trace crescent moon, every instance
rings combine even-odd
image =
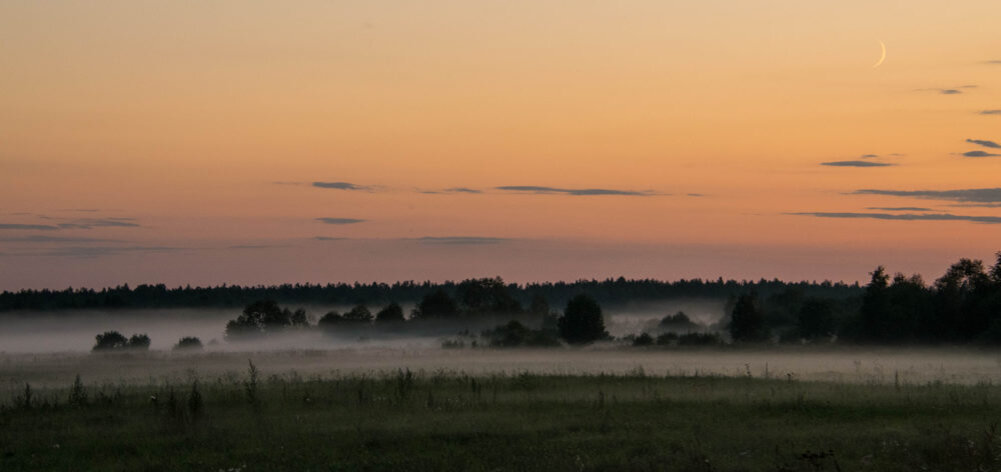
[[[885,60],[886,56],[886,46],[884,42],[883,41],[879,41],[881,48],[881,56],[877,62],[872,66],[872,68],[876,68],[880,66]]]

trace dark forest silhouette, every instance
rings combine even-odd
[[[639,334],[637,345],[676,343],[686,336],[702,336],[726,330],[734,343],[846,341],[863,344],[1001,344],[1001,252],[993,266],[987,267],[981,260],[963,259],[950,266],[942,277],[927,285],[919,275],[889,274],[882,265],[872,271],[868,285],[836,283],[789,283],[776,280],[754,282],[683,280],[676,282],[616,279],[519,285],[505,283],[499,278],[469,279],[461,282],[331,285],[287,285],[264,287],[167,288],[160,286],[116,287],[99,291],[85,290],[3,292],[0,296],[0,310],[102,308],[226,307],[244,303],[243,313],[226,326],[227,338],[251,338],[289,329],[308,328],[311,324],[305,309],[282,308],[279,303],[308,304],[354,303],[354,308],[343,314],[332,311],[321,317],[317,326],[334,334],[349,329],[399,328],[413,324],[507,319],[519,322],[497,327],[490,336],[496,345],[518,345],[539,333],[556,333],[571,345],[603,339],[602,306],[683,298],[714,298],[727,300],[724,319],[713,327],[696,325],[682,313],[665,316],[658,326],[659,332]],[[586,314],[573,329],[562,324],[580,313]],[[406,315],[398,302],[416,302],[414,310]],[[562,314],[552,312],[549,306],[566,306]],[[382,306],[373,314],[367,305]],[[264,296],[245,303],[243,299]]]
[[[544,311],[548,305],[563,306],[576,295],[586,293],[605,306],[680,298],[703,298],[724,299],[753,291],[763,296],[793,290],[808,296],[841,299],[860,296],[863,288],[857,283],[829,282],[786,282],[775,279],[753,281],[685,279],[669,282],[650,279],[626,279],[621,277],[616,279],[519,284],[505,283],[499,278],[436,283],[407,281],[390,284],[383,283],[295,284],[244,287],[235,285],[169,288],[163,284],[130,286],[126,285],[98,290],[82,288],[6,291],[0,293],[0,312],[28,310],[182,308],[241,308],[258,300],[271,300],[288,305],[380,305],[392,302],[420,301],[427,295],[439,290],[463,302],[486,303],[500,309],[527,306],[532,310]],[[477,286],[467,294],[463,294],[472,284]]]

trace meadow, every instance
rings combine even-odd
[[[382,356],[356,351],[174,354],[162,353],[98,355],[78,354],[0,356],[4,390],[0,401],[0,470],[707,470],[998,470],[1001,466],[1001,383],[973,374],[952,379],[933,372],[922,377],[883,367],[916,356],[916,352],[756,352],[737,350],[643,351],[617,349],[551,351],[556,362],[542,363],[543,353],[485,349],[443,350],[385,351]],[[809,372],[783,372],[793,359],[845,357],[844,369],[857,368],[837,380],[809,380]],[[706,369],[661,369],[651,360],[671,357],[704,362]],[[913,365],[938,357],[947,365],[975,354],[933,349]],[[620,360],[586,367],[581,358]],[[992,353],[979,353],[984,368],[996,360]],[[559,371],[561,362],[582,367],[574,371]],[[752,362],[726,364],[742,358]]]

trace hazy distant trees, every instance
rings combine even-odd
[[[648,333],[644,332],[632,339],[632,345],[637,347],[648,346],[653,345],[655,341],[653,337]]]
[[[92,350],[97,351],[141,350],[148,350],[151,342],[149,336],[145,334],[133,334],[129,339],[117,331],[109,331],[95,336],[96,343]]]
[[[344,317],[338,312],[334,310],[329,311],[320,318],[317,323],[317,327],[323,331],[328,332],[332,332],[336,329],[338,325],[342,325],[344,322]]]
[[[560,345],[559,339],[544,330],[532,330],[516,320],[512,320],[506,324],[483,332],[483,336],[487,339],[490,346],[497,347],[552,347]]]
[[[755,293],[741,295],[737,300],[736,304],[731,314],[731,318],[729,326],[729,331],[732,339],[736,342],[760,342],[768,339],[769,333],[765,322],[765,318],[759,306],[758,296]]]
[[[683,311],[679,311],[672,315],[666,316],[659,321],[658,327],[662,330],[677,332],[685,332],[697,330],[703,327],[694,322]]]
[[[559,335],[570,344],[584,344],[608,337],[605,327],[601,308],[593,298],[587,295],[582,294],[576,296],[569,301],[564,311],[564,315],[558,320]]]
[[[551,315],[551,310],[550,305],[547,299],[542,295],[537,293],[533,295],[530,304],[529,313],[534,317],[542,318]]]
[[[95,351],[124,349],[128,344],[128,339],[117,331],[109,331],[95,336],[96,343],[92,350]]]
[[[456,287],[456,293],[464,311],[471,316],[495,314],[516,314],[522,311],[520,303],[512,296],[508,287],[499,276],[495,278],[469,279],[462,282]]]
[[[457,318],[459,314],[459,310],[455,301],[448,293],[441,289],[439,289],[424,296],[412,312],[411,318],[417,320],[448,319],[453,319]]]
[[[367,326],[371,324],[374,318],[369,309],[363,304],[358,304],[342,315],[336,311],[330,311],[322,317],[318,322],[318,326],[322,329],[329,332],[342,328],[351,327],[355,328]]]
[[[266,286],[223,285],[210,287],[151,285],[144,284],[133,287],[125,285],[100,289],[77,288],[8,291],[0,291],[0,312],[36,310],[59,310],[113,308],[142,308],[243,307],[257,300],[274,300],[283,305],[344,305],[366,301],[370,303],[394,301],[416,302],[426,295],[440,289],[457,297],[459,282],[427,282],[401,281],[393,283],[286,284]],[[803,295],[841,300],[861,295],[862,289],[857,283],[848,284],[839,282],[787,282],[776,280],[724,280],[684,279],[670,282],[648,279],[609,278],[602,280],[580,280],[573,282],[547,282],[527,284],[506,284],[508,295],[526,305],[537,295],[549,301],[553,306],[561,305],[578,293],[588,293],[602,306],[626,303],[684,298],[721,299],[756,290],[765,300],[772,294],[792,288],[801,290]]]
[[[286,308],[281,308],[274,300],[259,300],[246,306],[241,314],[235,319],[228,322],[225,329],[225,336],[229,340],[249,339],[283,331],[290,327],[308,327],[308,320],[305,310],[299,309],[294,312]]]
[[[797,318],[797,333],[800,338],[807,340],[813,340],[821,338],[829,338],[835,333],[837,328],[835,322],[833,305],[830,300],[818,298],[809,298],[801,305]]]
[[[150,346],[151,342],[150,337],[146,334],[134,334],[129,338],[128,345],[128,349],[144,350],[148,350]]]
[[[196,337],[183,337],[171,348],[175,351],[198,351],[203,349],[203,345],[200,339]]]
[[[368,308],[363,304],[358,304],[343,315],[343,319],[348,322],[355,323],[362,323],[367,324],[372,322],[374,317]]]
[[[401,306],[395,302],[391,302],[375,314],[375,321],[380,324],[389,323],[400,323],[406,320]]]

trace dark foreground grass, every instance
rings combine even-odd
[[[5,403],[0,411],[0,470],[206,470],[210,471],[331,470],[769,470],[778,471],[807,470],[1001,470],[1000,387],[935,384],[920,386],[851,385],[743,378],[620,376],[548,376],[517,374],[474,377],[452,372],[399,372],[337,378],[302,378],[294,373],[264,378],[250,369],[244,374],[171,385],[130,386],[77,384],[60,390],[26,391]]]

